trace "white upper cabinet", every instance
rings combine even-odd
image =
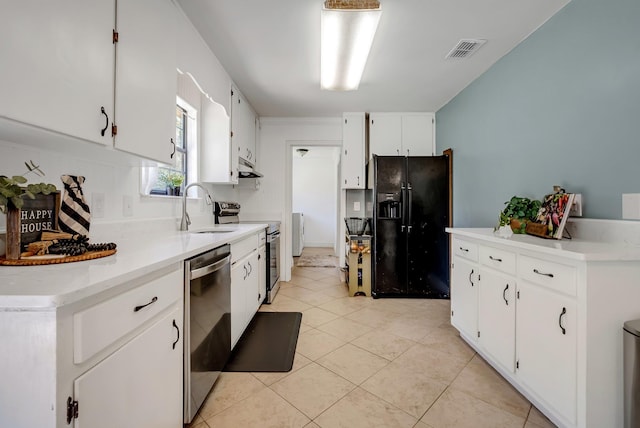
[[[0,56],[2,60],[2,77],[0,81],[0,117],[6,118],[104,145],[112,145],[111,122],[113,118],[114,68],[114,57],[112,39],[115,16],[115,1],[89,0],[63,0],[52,2],[32,0],[22,0],[15,2],[3,2],[3,22],[0,28]]]
[[[119,38],[116,49],[116,91],[115,95],[117,135],[115,137],[115,148],[171,165],[175,151],[174,143],[176,132],[175,126],[176,98],[176,29],[177,9],[170,0],[118,0],[117,27]]]
[[[369,122],[369,148],[370,158],[374,154],[382,156],[432,156],[435,152],[435,115],[431,113],[370,113]]]
[[[341,160],[341,175],[342,181],[340,186],[344,189],[365,189],[365,113],[343,113],[343,134]]]
[[[241,93],[236,88],[232,88],[232,93],[231,124],[233,145],[237,151],[238,157],[251,165],[256,165],[256,115],[250,105]]]
[[[175,137],[176,57],[176,8],[170,0],[118,0],[99,1],[64,0],[53,2],[28,0],[5,4],[3,13],[10,18],[0,28],[0,36],[7,42],[0,45],[0,56],[4,59],[0,84],[0,118],[111,147],[149,159],[170,164],[173,149],[171,139]],[[112,134],[112,125],[117,125],[117,136]],[[118,42],[114,43],[114,30],[118,32]]]
[[[201,125],[200,158],[200,181],[212,183],[221,183],[238,184],[238,159],[237,152],[232,150],[230,134],[230,119],[225,110],[221,105],[203,96],[202,101]]]

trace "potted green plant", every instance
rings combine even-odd
[[[0,175],[0,211],[6,214],[6,258],[13,260],[20,258],[20,210],[24,204],[24,198],[35,199],[37,194],[41,194],[48,195],[57,190],[55,185],[43,183],[24,185],[28,182],[26,175],[30,173],[40,176],[45,175],[33,161],[25,162],[28,171],[24,174],[10,177],[4,175]]]
[[[162,183],[166,186],[167,192],[168,195],[172,195],[179,196],[181,186],[184,181],[184,175],[180,172],[175,171],[167,169],[161,169],[158,176],[158,181]]]
[[[510,225],[513,232],[522,234],[525,233],[526,225],[529,221],[535,220],[541,206],[541,201],[537,200],[532,200],[528,198],[524,197],[513,196],[509,201],[505,202],[506,206],[500,214],[497,228],[507,225]]]

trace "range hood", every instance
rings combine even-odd
[[[239,178],[258,178],[263,177],[263,175],[256,171],[249,165],[245,164],[241,161],[240,160],[238,167],[238,174]]]

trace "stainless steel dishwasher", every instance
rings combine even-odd
[[[185,335],[184,346],[184,423],[190,423],[198,411],[228,360],[231,349],[231,333],[230,312],[231,306],[230,245],[224,245],[185,261],[184,326]]]

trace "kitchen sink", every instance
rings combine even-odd
[[[193,233],[199,233],[197,234],[206,233],[228,233],[236,231],[238,229],[230,228],[207,228],[209,229],[194,230],[190,232]]]

